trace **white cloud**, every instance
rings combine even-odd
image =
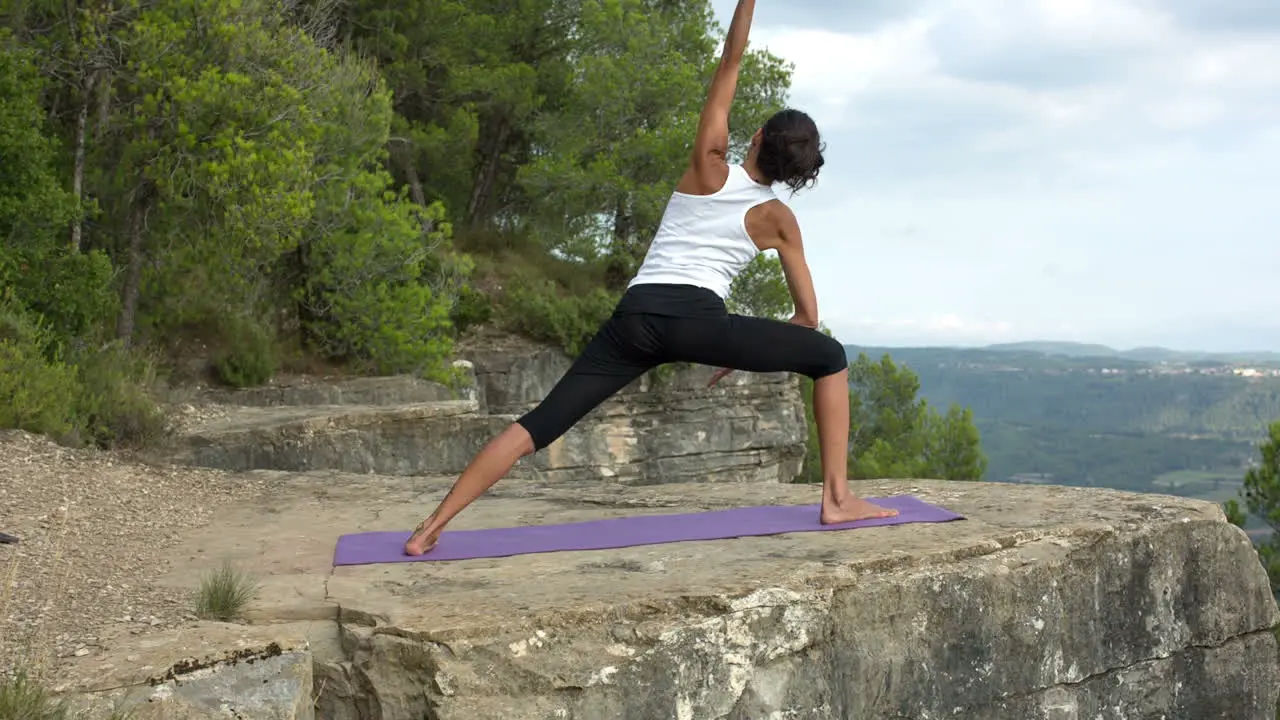
[[[842,33],[818,28],[762,28],[755,36],[755,42],[794,64],[792,94],[796,103],[819,106],[828,111],[824,126],[835,127],[845,125],[859,114],[858,96],[875,88],[900,84],[915,85],[933,72],[933,58],[926,52],[927,20],[916,19],[892,25],[873,33],[865,34]]]
[[[844,343],[860,345],[892,345],[911,344],[912,338],[929,337],[933,343],[952,345],[979,345],[1007,341],[1017,337],[1014,325],[1006,321],[965,318],[951,313],[943,313],[919,318],[861,319],[852,317],[836,316],[829,321],[834,335]]]
[[[1280,255],[1273,231],[1280,223],[1280,43],[1280,3],[1269,0],[927,0],[858,10],[857,21],[841,21],[842,6],[818,3],[829,16],[796,23],[779,12],[753,30],[753,39],[795,64],[792,104],[810,110],[823,129],[830,151],[818,190],[793,199],[802,221],[824,315],[848,343],[861,334],[914,345],[928,341],[960,343],[1053,337],[1131,345],[1153,343],[1244,347],[1280,344],[1272,317],[1280,317],[1280,294],[1270,292]]]
[[[1247,103],[1265,103],[1280,86],[1280,43],[1277,38],[1247,39],[1200,34],[1176,26],[1167,15],[1138,3],[1097,0],[957,0],[930,4],[916,16],[890,22],[868,33],[844,33],[820,28],[764,27],[755,31],[755,41],[795,64],[793,95],[797,104],[817,106],[825,115],[825,126],[877,125],[877,99],[912,97],[921,105],[943,111],[943,106],[980,107],[994,114],[1013,113],[1032,125],[1022,131],[1058,132],[1114,126],[1112,133],[1126,140],[1131,133],[1150,129],[1180,131],[1217,123]]]

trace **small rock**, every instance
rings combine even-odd
[[[125,659],[129,662],[138,662],[140,658],[138,655],[127,655]]]
[[[75,650],[74,655],[76,657],[84,657],[89,655],[91,651],[87,648],[82,647]]]

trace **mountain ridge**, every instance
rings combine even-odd
[[[1180,350],[1157,346],[1143,346],[1127,349],[1118,349],[1103,344],[1068,341],[1034,340],[975,346],[908,346],[894,347],[846,345],[849,350],[872,350],[892,353],[896,350],[1005,353],[1010,354],[1037,354],[1049,357],[1066,357],[1074,359],[1116,359],[1148,363],[1172,362],[1177,363],[1213,362],[1234,363],[1280,363],[1280,353],[1267,351],[1221,352],[1194,350]]]
[[[1036,482],[1170,493],[1220,502],[1233,497],[1268,425],[1280,417],[1280,361],[1267,362],[1264,352],[1243,360],[1234,353],[1180,352],[1157,348],[1136,348],[1124,354],[1102,345],[1040,342],[963,348],[926,348],[845,346],[850,358],[863,354],[875,361],[887,354],[897,366],[910,368],[918,380],[918,396],[936,408],[962,407],[970,409],[989,463],[985,479],[1003,482]]]

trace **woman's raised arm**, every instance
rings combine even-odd
[[[754,0],[739,0],[730,25],[721,58],[713,77],[701,115],[690,162],[690,171],[695,176],[698,185],[713,191],[723,185],[727,174],[726,156],[728,152],[729,138],[728,120],[737,85],[743,55],[746,48],[755,5]]]

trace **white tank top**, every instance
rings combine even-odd
[[[746,231],[745,214],[754,206],[777,198],[772,188],[755,182],[741,165],[730,165],[726,182],[720,190],[710,195],[696,195],[674,192],[666,208],[661,223],[639,270],[628,286],[644,284],[678,284],[699,286],[713,291],[723,299],[728,296],[733,278],[760,252]]]

